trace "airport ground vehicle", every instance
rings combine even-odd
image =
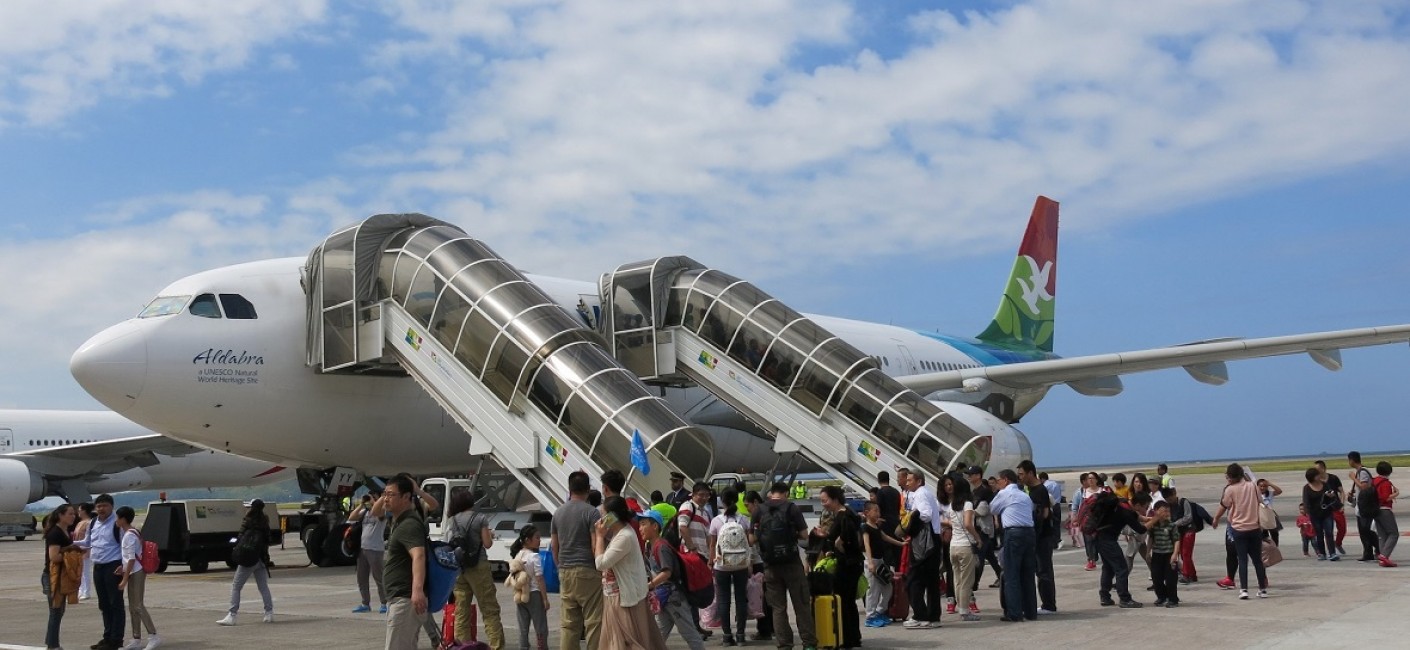
[[[228,566],[234,567],[231,552],[247,507],[245,503],[237,499],[203,499],[156,502],[150,503],[141,528],[143,539],[157,543],[160,561],[158,572],[165,572],[170,564],[187,564],[193,573],[204,573],[212,562],[223,562]],[[270,529],[270,544],[278,544],[280,538],[278,529]]]
[[[36,518],[28,512],[14,512],[12,513],[0,513],[0,537],[12,537],[17,541],[23,541],[27,536],[38,534],[38,523]]]

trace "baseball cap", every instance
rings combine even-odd
[[[979,466],[971,465],[965,469],[963,473],[966,475],[982,475],[983,471]]]
[[[653,520],[659,528],[664,528],[664,519],[661,512],[654,510],[648,510],[638,514],[640,518]]]

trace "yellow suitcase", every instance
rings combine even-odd
[[[820,650],[824,648],[835,649],[841,647],[841,637],[842,633],[841,612],[839,597],[835,595],[824,595],[813,597],[813,614],[817,639],[817,646]]]

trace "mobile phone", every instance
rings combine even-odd
[[[614,525],[619,521],[616,515],[612,513],[607,513],[602,518],[604,527],[610,527]]]

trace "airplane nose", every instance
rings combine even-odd
[[[146,340],[136,322],[129,321],[103,331],[86,341],[71,357],[70,366],[71,374],[88,393],[114,411],[122,412],[134,406],[144,386],[147,372],[147,353]]]

